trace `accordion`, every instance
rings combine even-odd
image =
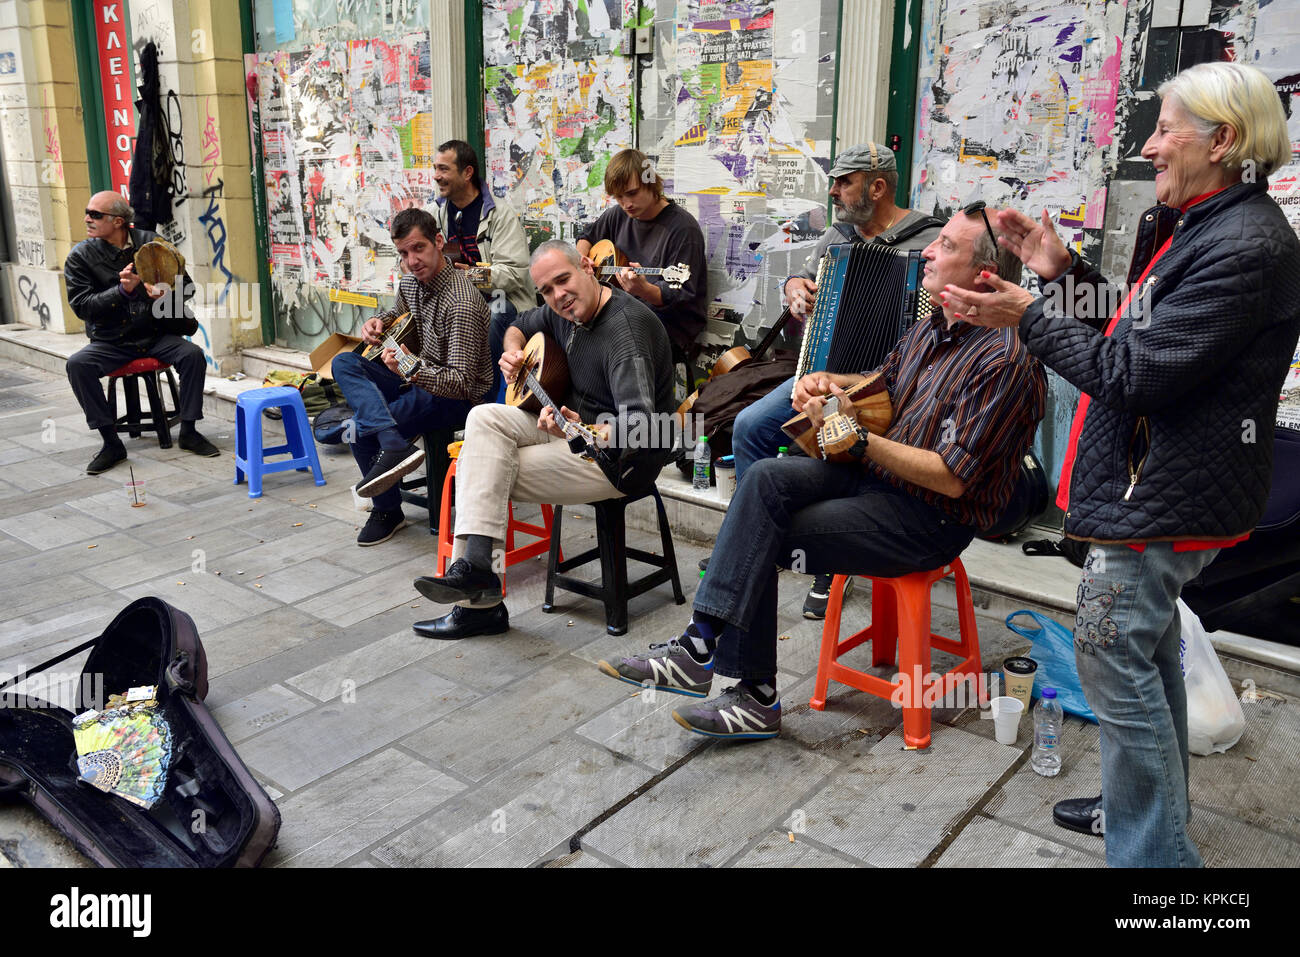
[[[816,299],[804,332],[795,378],[814,372],[855,373],[876,369],[919,316],[928,317],[932,309],[930,295],[920,286],[925,263],[919,250],[902,250],[878,244],[855,243],[830,246],[818,268]]]

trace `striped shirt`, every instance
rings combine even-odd
[[[966,488],[961,498],[954,499],[903,480],[872,461],[866,467],[895,486],[949,513],[958,522],[984,530],[993,526],[1010,500],[1023,455],[1029,450],[1038,423],[1045,411],[1046,377],[1042,364],[1023,347],[1014,328],[992,329],[957,321],[950,330],[940,311],[930,319],[916,322],[889,354],[881,368],[893,407],[893,420],[885,437],[912,447],[936,452]]]
[[[412,378],[414,383],[435,396],[479,402],[492,386],[494,368],[488,345],[489,310],[483,297],[462,271],[454,269],[444,257],[444,267],[430,283],[422,284],[412,275],[404,275],[399,284],[399,303],[378,316],[386,321],[401,314],[403,300],[417,319],[418,353],[427,364]]]

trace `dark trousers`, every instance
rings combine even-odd
[[[974,529],[957,523],[940,509],[869,474],[856,465],[826,463],[804,457],[758,460],[746,473],[729,506],[705,576],[696,595],[694,608],[727,622],[715,652],[715,672],[732,678],[772,678],[777,672],[777,565],[810,574],[842,573],[893,577],[938,567],[957,557],[973,538]]]
[[[115,425],[114,411],[109,408],[105,391],[98,380],[128,363],[143,358],[152,358],[173,366],[179,374],[180,409],[179,414],[182,422],[193,422],[202,418],[202,402],[206,368],[206,361],[201,347],[178,336],[165,335],[147,348],[127,347],[105,342],[92,342],[71,356],[66,363],[66,372],[74,394],[85,414],[90,429],[95,430]]]
[[[504,350],[504,335],[518,315],[518,309],[502,294],[489,300],[491,311],[489,331],[489,342],[490,354],[494,364],[493,386],[489,395],[492,401],[499,403],[504,401],[506,383],[497,363]]]
[[[434,396],[420,387],[409,384],[378,361],[365,359],[356,353],[344,353],[335,357],[332,363],[333,375],[352,411],[356,438],[350,447],[363,475],[368,472],[380,448],[376,433],[395,426],[404,438],[408,439],[434,429],[463,427],[472,402]],[[387,511],[399,508],[401,503],[400,484],[372,499],[374,509]]]

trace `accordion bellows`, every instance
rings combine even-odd
[[[929,295],[920,285],[924,264],[920,250],[903,250],[877,244],[854,243],[831,246],[819,264],[816,299],[804,332],[796,374],[797,378],[811,372],[854,373],[877,368],[919,316],[928,316],[932,309]]]

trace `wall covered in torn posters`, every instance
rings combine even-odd
[[[431,119],[429,4],[396,0],[256,0],[257,54],[246,56],[251,112],[260,127],[277,343],[308,350],[332,332],[355,333],[375,307],[331,301],[331,292],[384,298],[392,292],[400,272],[388,228],[393,216],[403,208],[428,204],[437,191],[431,175],[436,144]]]
[[[672,196],[698,219],[705,236],[714,316],[702,338],[707,356],[741,341],[754,341],[781,313],[779,283],[800,265],[824,227],[834,94],[837,0],[746,2],[595,0],[536,2],[489,0],[484,5],[487,166],[491,190],[521,211],[533,243],[549,237],[570,238],[606,206],[602,175],[610,154],[634,144],[652,157]],[[653,55],[637,58],[623,57],[621,27],[638,23],[654,25]]]
[[[1159,113],[1158,85],[1182,69],[1205,60],[1234,59],[1260,67],[1273,79],[1288,106],[1294,155],[1300,155],[1300,119],[1288,104],[1300,82],[1300,21],[1290,0],[994,0],[924,0],[911,206],[944,216],[978,198],[995,207],[1011,206],[1033,215],[1046,207],[1062,236],[1114,280],[1124,280],[1138,216],[1155,202],[1151,166],[1139,155]],[[1078,392],[1053,375],[1048,412],[1036,443],[1054,487]],[[1293,165],[1275,174],[1269,187],[1293,223],[1300,226],[1300,166]],[[1300,388],[1299,360],[1293,377]],[[1300,421],[1300,391],[1296,394],[1297,417]]]

